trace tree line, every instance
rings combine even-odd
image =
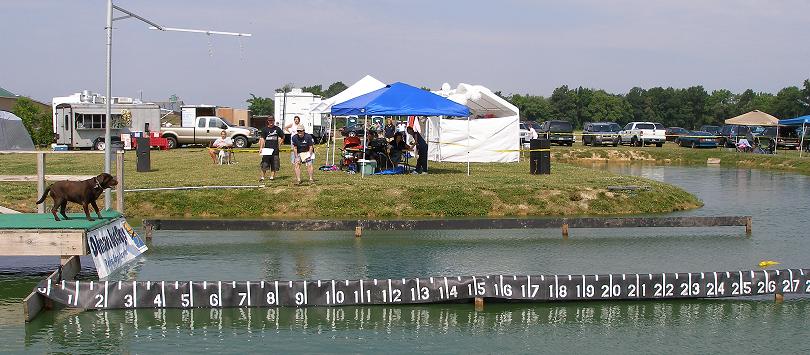
[[[624,94],[610,93],[604,90],[580,87],[571,89],[566,85],[556,88],[549,97],[527,94],[516,94],[504,95],[500,90],[496,93],[519,108],[521,119],[530,121],[565,120],[580,128],[587,122],[608,121],[624,124],[633,121],[649,121],[661,123],[668,127],[676,126],[694,130],[705,124],[722,125],[724,120],[753,110],[763,111],[782,119],[810,114],[810,79],[804,81],[802,87],[790,86],[779,90],[776,94],[746,90],[738,94],[725,89],[720,89],[709,92],[702,86],[693,86],[688,88],[656,87],[647,89],[635,87]],[[258,115],[272,115],[274,104],[272,98],[259,97],[251,94],[249,110]],[[348,87],[339,81],[330,85],[324,90],[322,85],[303,86],[303,90],[326,98],[336,95]],[[294,86],[290,83],[275,91],[280,92],[288,91]]]
[[[703,86],[693,86],[688,88],[656,87],[645,89],[636,86],[624,94],[609,93],[604,90],[579,87],[572,89],[565,85],[555,89],[549,97],[516,94],[506,95],[495,92],[519,108],[522,120],[542,121],[551,119],[568,121],[581,128],[585,122],[610,121],[622,124],[632,121],[648,121],[661,123],[668,127],[675,126],[691,129],[696,129],[703,125],[722,125],[724,120],[753,110],[763,111],[782,119],[791,118],[810,114],[810,80],[804,80],[802,87],[790,86],[782,89],[776,94],[754,91],[750,89],[738,94],[725,89],[714,90],[710,94]]]

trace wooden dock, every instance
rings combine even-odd
[[[92,221],[88,221],[83,213],[71,213],[67,215],[72,219],[65,221],[54,221],[52,214],[35,214],[31,213],[9,214],[0,214],[0,256],[58,256],[60,260],[60,268],[49,277],[53,280],[72,280],[81,268],[79,256],[88,255],[90,251],[87,241],[87,232],[108,224],[122,215],[118,212],[112,211],[103,211],[101,215],[105,218]],[[44,308],[48,308],[48,302],[39,294],[32,292],[23,301],[24,314],[27,322],[31,320]]]

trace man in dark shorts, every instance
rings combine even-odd
[[[267,170],[271,171],[270,176],[270,180],[274,180],[276,172],[280,170],[279,147],[283,144],[284,134],[281,128],[275,125],[275,121],[273,117],[269,117],[267,120],[267,126],[262,128],[259,141],[259,152],[261,156],[261,164],[260,162],[261,174],[259,180],[260,184],[264,183]],[[272,153],[268,151],[272,149]]]
[[[301,185],[301,176],[300,167],[302,163],[306,165],[310,184],[314,182],[313,178],[314,140],[310,134],[306,134],[303,126],[298,126],[296,134],[291,137],[291,144],[294,155],[294,172],[296,176],[297,183]]]

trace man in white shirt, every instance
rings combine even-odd
[[[222,156],[223,161],[229,162],[230,156],[230,152],[223,149],[232,148],[233,146],[233,140],[229,137],[227,137],[227,132],[224,130],[222,130],[219,138],[212,142],[209,148],[209,154],[216,165],[217,161],[217,156]]]

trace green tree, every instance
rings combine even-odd
[[[583,123],[588,122],[597,122],[601,121],[618,122],[628,121],[633,116],[633,107],[620,95],[609,94],[603,90],[595,90],[590,96],[588,104],[583,110]]]
[[[22,119],[24,126],[31,136],[33,143],[40,146],[52,143],[54,136],[52,128],[52,122],[50,114],[42,111],[31,99],[24,97],[19,97],[13,108],[13,113]]]
[[[520,118],[523,120],[527,120],[538,121],[547,120],[552,118],[552,108],[548,101],[543,96],[523,95],[515,94],[505,99],[517,107],[520,112]]]
[[[347,89],[348,88],[343,82],[339,81],[334,83],[333,83],[328,87],[326,91],[324,91],[322,96],[326,98],[329,98],[334,96]]]
[[[306,92],[311,93],[318,96],[324,96],[324,93],[322,89],[322,85],[318,84],[319,85],[308,86],[310,87],[305,86],[301,88],[303,90],[302,91]]]
[[[707,116],[706,124],[718,125],[722,125],[724,120],[741,114],[741,112],[737,112],[736,108],[737,104],[737,96],[730,91],[725,89],[720,89],[712,92],[708,99],[706,104]]]
[[[555,89],[549,99],[549,102],[552,108],[552,114],[554,119],[564,120],[574,123],[577,119],[577,93],[573,90],[569,90],[567,85],[564,85]]]
[[[251,93],[251,98],[246,100],[249,104],[248,109],[255,115],[274,115],[274,102],[272,98],[258,97]]]
[[[781,119],[791,118],[800,116],[804,113],[806,108],[803,102],[803,94],[802,90],[795,86],[792,86],[781,89],[772,100],[771,105],[771,114]]]

